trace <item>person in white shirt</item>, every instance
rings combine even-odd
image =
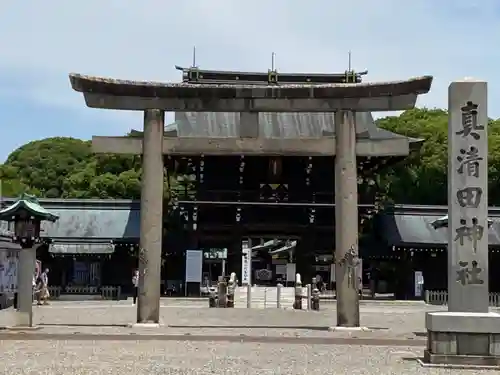
[[[37,281],[36,274],[34,274],[32,280],[32,303],[34,300],[35,296],[37,293],[37,286],[36,279]]]
[[[48,303],[48,299],[50,296],[48,289],[48,276],[49,270],[47,267],[42,274],[40,276],[38,282],[38,305],[47,305]]]

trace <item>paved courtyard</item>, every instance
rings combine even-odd
[[[423,354],[425,342],[424,323],[425,312],[438,309],[420,304],[383,303],[363,305],[361,309],[362,325],[372,329],[367,332],[328,332],[328,327],[335,326],[335,306],[316,312],[275,309],[207,309],[188,301],[162,301],[161,318],[163,324],[162,328],[128,328],[127,324],[135,321],[136,309],[130,302],[54,302],[51,306],[34,307],[35,322],[41,329],[24,332],[1,330],[0,374],[253,374],[443,374],[449,374],[451,370],[422,368],[414,360]],[[15,322],[14,310],[0,310],[0,326],[9,326]],[[453,370],[452,374],[497,374],[497,371]]]

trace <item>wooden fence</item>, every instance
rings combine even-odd
[[[92,295],[101,294],[102,299],[113,300],[119,300],[121,295],[121,286],[104,286],[100,287],[90,286],[66,286],[64,289],[60,286],[49,286],[50,299],[59,299],[62,294],[85,295]]]
[[[448,292],[444,290],[439,291],[433,290],[434,291],[425,290],[425,301],[427,304],[438,305],[448,305]],[[489,298],[490,306],[495,307],[500,307],[500,293],[496,292],[489,293]]]

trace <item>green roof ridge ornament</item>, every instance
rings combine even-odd
[[[40,219],[40,220],[44,220],[54,222],[60,217],[50,212],[41,206],[36,196],[25,193],[23,193],[14,203],[4,209],[0,210],[0,220],[5,220],[10,221],[15,214],[21,210],[25,210],[31,215]]]
[[[39,202],[35,195],[32,195],[25,192],[24,191],[18,199],[19,200],[23,200],[32,202],[36,204],[39,204]]]

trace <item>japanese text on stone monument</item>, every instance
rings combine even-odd
[[[486,234],[480,215],[479,209],[485,194],[480,183],[485,177],[481,175],[484,170],[481,164],[486,162],[481,152],[482,138],[486,127],[480,123],[478,114],[479,105],[471,101],[467,101],[461,108],[461,129],[455,131],[455,135],[465,140],[459,149],[455,159],[457,163],[456,171],[458,175],[457,181],[461,181],[455,192],[456,202],[461,209],[461,214],[458,226],[455,226],[455,233],[454,240],[461,249],[470,249],[473,254],[477,254],[480,242]],[[467,261],[459,256],[458,260],[456,281],[462,285],[482,285],[484,281],[481,276],[482,270],[477,260]],[[476,184],[469,182],[477,180]]]

